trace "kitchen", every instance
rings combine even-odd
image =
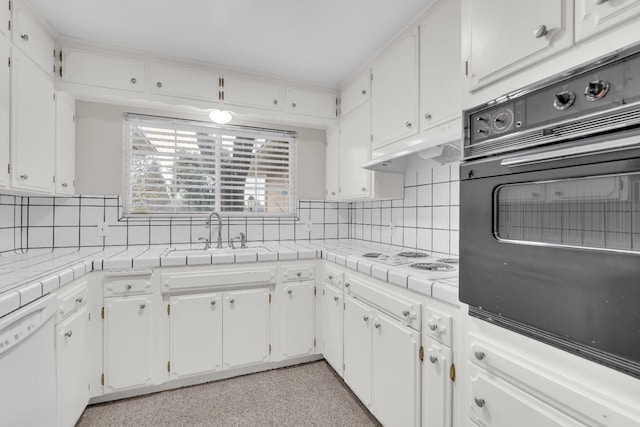
[[[638,262],[634,231],[638,205],[633,176],[638,170],[633,113],[640,2],[628,0],[547,0],[543,2],[411,1],[404,7],[363,2],[347,7],[336,2],[305,10],[278,2],[315,23],[343,13],[349,23],[375,12],[375,25],[362,26],[368,54],[355,57],[353,26],[336,27],[333,42],[341,63],[314,58],[321,51],[314,36],[302,37],[286,51],[262,48],[284,38],[269,22],[286,22],[295,35],[311,31],[278,9],[251,4],[248,10],[205,5],[198,22],[220,10],[244,14],[251,27],[268,29],[258,35],[219,25],[239,38],[234,46],[257,46],[242,62],[218,39],[210,49],[188,39],[188,31],[157,29],[167,18],[149,1],[130,2],[131,10],[71,0],[63,7],[41,0],[12,0],[3,12],[0,40],[9,62],[2,74],[0,163],[10,166],[0,175],[0,373],[0,401],[10,402],[9,425],[73,425],[89,405],[325,359],[367,410],[385,426],[640,425],[637,293],[631,286]],[[596,197],[608,211],[629,213],[613,225],[541,226],[557,217],[531,214],[534,225],[505,220],[534,205],[537,213],[552,205],[570,213],[591,208]],[[551,126],[606,114],[612,122],[616,109],[627,108],[617,137],[548,138]],[[557,147],[555,175],[535,175],[549,155],[545,147],[501,150],[521,135],[531,135],[544,127],[540,140]],[[187,29],[196,7],[166,7]],[[587,147],[595,163],[579,164]],[[544,260],[545,271],[530,266],[533,260]],[[544,229],[532,242],[530,228]],[[35,401],[42,410],[25,411]]]

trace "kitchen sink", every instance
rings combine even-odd
[[[170,248],[161,255],[166,257],[177,256],[184,256],[208,254],[228,254],[252,252],[259,253],[266,253],[271,252],[271,250],[261,245],[254,245],[248,244],[248,248],[236,248],[234,249],[230,247],[202,249],[184,249]]]

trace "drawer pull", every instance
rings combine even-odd
[[[210,305],[211,303],[211,306],[215,306],[216,305],[216,301],[214,300],[215,301],[211,301]]]
[[[70,330],[64,333],[65,337],[70,338],[72,335],[72,330]]]
[[[380,329],[381,325],[381,324],[376,322],[374,325],[376,329]]]
[[[437,323],[432,322],[431,321],[428,325],[431,330],[434,331],[438,328],[438,327]]]
[[[339,297],[338,296],[334,296],[334,301],[338,302],[337,301],[339,300]]]
[[[408,317],[410,315],[410,311],[406,310],[403,311],[403,316],[406,317]]]
[[[139,307],[142,311],[144,309],[146,308],[146,304],[140,304]]]
[[[328,275],[328,279],[331,280],[333,280],[333,276],[332,275]]]
[[[297,277],[301,277],[302,276],[302,272],[297,272]]]
[[[474,401],[476,405],[480,408],[483,408],[485,405],[485,400],[481,398],[477,397],[474,397]]]
[[[346,282],[348,283],[345,283],[345,287],[349,288],[350,287],[350,283]]]
[[[367,315],[363,316],[363,319],[366,323],[369,319],[369,316],[365,316]]]
[[[21,34],[21,36],[22,40],[27,41],[29,41],[29,37],[28,34]]]
[[[485,356],[485,353],[481,351],[475,351],[474,354],[475,358],[480,361],[484,360]]]
[[[127,290],[131,290],[132,289],[132,285],[131,284],[127,284],[126,287]]]
[[[431,363],[435,364],[437,362],[438,358],[436,356],[432,355],[428,357],[430,358],[428,359],[432,362]]]
[[[235,299],[231,299],[229,300],[230,304],[234,304],[235,303]]]
[[[286,292],[290,295],[292,294],[292,290],[290,289]]]
[[[79,297],[75,300],[77,304],[78,302],[78,304],[83,302],[83,297]]]
[[[133,76],[130,80],[130,81],[132,84],[136,84],[137,83],[137,79],[134,77]]]

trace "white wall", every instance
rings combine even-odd
[[[77,194],[98,195],[122,195],[123,139],[122,113],[131,112],[198,120],[208,120],[207,116],[199,114],[169,113],[161,111],[89,102],[76,101],[76,190]],[[231,123],[278,129],[295,130],[298,135],[297,190],[299,199],[314,200],[323,200],[325,193],[325,158],[326,138],[324,130],[301,128],[274,124],[238,122]]]

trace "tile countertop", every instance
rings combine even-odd
[[[322,258],[348,268],[387,282],[392,285],[408,289],[459,306],[457,277],[441,278],[402,266],[388,265],[359,256],[366,252],[398,253],[403,249],[389,245],[373,244],[355,240],[317,240],[300,242],[266,243],[254,248],[206,253],[190,253],[189,246],[170,248],[163,246],[143,246],[47,250],[32,250],[24,254],[13,253],[0,257],[0,317],[17,309],[92,271],[121,269],[259,262]]]

